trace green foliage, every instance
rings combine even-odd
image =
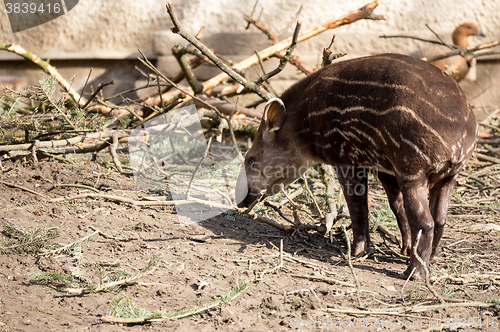
[[[372,231],[376,229],[378,224],[382,224],[397,229],[398,227],[397,221],[388,203],[389,202],[385,202],[385,209],[374,209],[375,219],[371,220],[370,231]]]
[[[76,267],[72,267],[70,275],[63,275],[59,272],[56,271],[42,274],[35,274],[35,277],[32,283],[51,287],[59,291],[65,291],[66,288],[73,288],[80,289],[82,293],[91,293],[103,291],[109,291],[116,292],[120,291],[120,287],[146,275],[153,272],[162,261],[160,255],[153,255],[150,260],[147,267],[138,273],[133,273],[123,270],[118,269],[110,273],[102,273],[101,278],[98,282],[94,282],[86,278],[84,272]]]
[[[445,286],[442,290],[441,294],[443,297],[454,298],[458,298],[458,295],[456,294],[454,289],[450,288],[449,288]]]
[[[234,287],[228,292],[221,297],[217,298],[206,304],[190,308],[168,313],[163,310],[152,312],[137,306],[129,298],[125,299],[121,297],[111,302],[112,311],[107,314],[111,316],[122,318],[137,318],[152,319],[156,318],[163,319],[167,319],[182,318],[197,314],[221,304],[230,301],[239,295],[251,285],[251,281],[245,280]]]
[[[141,308],[132,302],[132,300],[128,298],[124,299],[122,296],[117,299],[111,301],[110,305],[113,309],[113,312],[108,314],[115,317],[130,318],[150,318],[154,316],[154,314],[145,309]],[[163,316],[163,312],[159,312],[159,317]]]
[[[59,236],[57,229],[52,228],[45,230],[40,229],[26,230],[9,222],[3,222],[3,233],[11,239],[0,245],[0,254],[6,254],[11,252],[27,254],[35,256],[39,256],[45,253],[46,251],[54,249],[58,244],[53,240]]]
[[[48,286],[52,287],[56,289],[60,289],[74,287],[78,285],[78,280],[76,280],[71,276],[64,276],[59,272],[54,271],[46,273],[34,273],[34,279],[32,283],[40,285]]]
[[[55,94],[57,82],[51,75],[45,79],[39,81],[37,85],[26,87],[23,92],[18,92],[12,91],[8,94],[0,94],[0,126],[3,130],[0,131],[0,140],[4,143],[19,143],[14,137],[19,137],[24,140],[27,136],[30,141],[37,139],[41,140],[46,137],[57,134],[67,137],[75,134],[67,135],[63,133],[69,130],[100,130],[104,124],[104,119],[97,114],[87,114],[86,110],[82,109],[75,103],[71,102],[67,92],[63,92],[58,99]],[[19,114],[25,115],[22,118]]]

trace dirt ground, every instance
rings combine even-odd
[[[433,289],[448,301],[442,306],[421,281],[405,283],[398,275],[406,269],[407,260],[397,254],[399,248],[376,231],[372,233],[373,251],[367,258],[352,261],[359,285],[359,293],[353,275],[344,257],[347,247],[342,232],[334,233],[332,243],[327,235],[312,232],[307,236],[302,233],[281,231],[266,224],[237,215],[232,218],[223,215],[188,226],[180,225],[174,207],[135,207],[128,204],[88,198],[59,203],[49,203],[51,198],[91,191],[73,187],[52,188],[54,184],[80,184],[96,188],[102,193],[138,199],[151,195],[136,186],[133,178],[118,173],[110,166],[84,158],[69,164],[51,160],[41,160],[38,166],[23,158],[3,162],[4,173],[0,173],[0,219],[3,225],[0,246],[7,247],[0,255],[0,331],[275,331],[300,330],[376,331],[391,330],[456,330],[452,323],[463,323],[458,330],[499,331],[500,293],[500,206],[495,189],[466,191],[479,184],[465,178],[458,187],[450,209],[439,261],[431,269]],[[206,304],[223,295],[245,280],[252,281],[249,287],[236,298],[201,313],[181,319],[135,324],[103,322],[102,316],[116,314],[116,303],[129,302],[144,310],[172,312]],[[161,255],[162,260],[155,270],[114,290],[77,294],[35,280],[49,273],[58,272],[63,276],[79,274],[97,284],[118,269],[134,273],[142,271],[154,255]],[[6,223],[26,231],[49,230],[59,234],[55,241],[62,246],[72,243],[98,230],[106,235],[81,244],[77,249],[44,256],[23,252],[5,228]],[[382,189],[372,183],[371,208],[380,212],[373,217],[391,219],[382,213],[386,207]],[[381,309],[388,311],[404,304],[411,308],[422,308],[422,312],[366,315],[355,311]],[[453,307],[457,300],[489,302],[496,299],[496,306],[484,307],[473,306]],[[280,263],[279,245],[283,239],[284,268],[277,268]],[[269,217],[286,224],[275,212],[267,212]],[[39,195],[4,184],[12,184],[36,191]],[[344,309],[351,313],[334,312],[329,309]],[[498,186],[497,174],[490,181]],[[400,231],[389,226],[398,237]]]

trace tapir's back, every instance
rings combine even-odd
[[[286,90],[280,99],[271,100],[266,104],[264,116],[252,146],[245,157],[244,168],[238,177],[236,195],[238,206],[248,206],[261,196],[262,189],[268,194],[275,194],[302,174],[309,167],[318,162],[334,165],[350,212],[353,235],[352,255],[366,254],[370,246],[368,213],[367,176],[362,167],[372,167],[387,193],[390,206],[396,217],[402,236],[402,252],[410,255],[410,263],[402,277],[424,278],[424,266],[437,259],[440,241],[456,177],[472,153],[476,142],[477,124],[463,93],[454,80],[439,69],[419,59],[401,55],[385,54],[339,62],[315,72]],[[411,249],[417,236],[421,236],[418,248]]]
[[[402,171],[411,174],[426,168],[427,172],[437,172],[441,168],[459,168],[471,153],[475,145],[477,127],[475,118],[463,93],[455,81],[439,69],[417,58],[395,54],[383,54],[376,56],[354,59],[332,64],[311,75],[285,92],[282,97],[293,124],[304,140],[311,140],[318,156],[330,163],[353,163],[366,166],[378,166],[384,169]],[[301,126],[310,128],[301,130]]]

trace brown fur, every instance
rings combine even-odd
[[[420,229],[423,233],[417,251],[426,263],[436,259],[448,207],[456,176],[471,155],[476,143],[477,124],[465,96],[455,81],[439,69],[417,58],[394,54],[383,54],[335,63],[308,76],[285,91],[281,97],[286,109],[282,111],[285,121],[278,131],[270,131],[264,118],[245,160],[245,168],[240,174],[237,187],[237,198],[240,206],[249,205],[264,188],[271,194],[278,192],[280,183],[287,185],[313,164],[322,162],[335,166],[350,211],[354,237],[353,254],[358,255],[368,251],[369,243],[367,187],[366,167],[376,172],[388,195],[390,205],[396,216],[403,238],[403,252],[408,255]],[[423,278],[423,269],[412,254],[410,264],[404,275],[408,276],[415,267],[414,278]],[[282,109],[275,103],[270,103],[274,113]],[[363,192],[350,191],[350,188],[364,188]]]

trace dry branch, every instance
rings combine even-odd
[[[72,145],[83,142],[90,139],[101,139],[108,138],[112,137],[115,132],[119,138],[127,137],[131,134],[131,130],[107,130],[105,131],[99,132],[78,136],[68,139],[57,140],[47,141],[42,141],[38,142],[37,148],[50,148],[61,147],[65,146]],[[31,149],[33,147],[33,143],[24,143],[26,144],[4,145],[0,145],[0,152],[4,151],[27,150]]]
[[[474,47],[466,48],[461,48],[427,58],[425,57],[421,59],[428,62],[433,62],[439,60],[450,57],[450,56],[459,55],[463,56],[469,54],[473,54],[474,57],[480,56],[486,54],[479,53],[475,53],[475,52],[486,49],[492,48],[497,46],[500,45],[500,40],[498,40],[498,41],[486,43]]]
[[[340,285],[350,287],[357,287],[354,284],[342,281],[332,278],[328,277],[316,276],[310,276],[306,275],[292,274],[291,277],[306,279],[313,281],[325,282],[326,283],[334,285]]]
[[[342,313],[354,315],[393,315],[398,316],[407,313],[418,313],[434,311],[440,309],[448,308],[465,307],[479,307],[481,308],[494,307],[497,305],[494,303],[487,303],[483,302],[471,301],[472,302],[467,302],[449,303],[433,305],[405,307],[405,306],[385,308],[376,308],[369,310],[343,309],[336,309],[332,308],[322,309],[329,312]]]
[[[235,110],[235,105],[225,101],[201,95],[197,96],[203,103],[195,100],[194,103],[197,107],[205,107],[206,103],[207,103],[215,107],[223,114],[227,115],[231,115]],[[261,112],[254,109],[242,107],[236,107],[236,114],[242,114],[246,116],[261,119],[263,114]]]
[[[0,180],[0,184],[2,184],[6,186],[23,190],[41,197],[43,198],[47,198],[46,196],[42,194],[25,187],[10,183]]]
[[[346,260],[353,276],[356,286],[356,297],[358,305],[359,308],[363,307],[361,302],[360,295],[360,290],[361,290],[359,281],[353,267],[351,257],[351,250],[350,239],[347,233],[346,229],[344,225],[342,225],[342,229],[344,234],[347,246],[347,256]]]
[[[240,84],[255,92],[264,99],[268,100],[273,97],[273,96],[263,90],[261,86],[254,83],[248,80],[229,67],[208,48],[197,39],[189,34],[181,25],[173,10],[172,6],[171,3],[167,4],[167,10],[175,27],[171,29],[173,33],[178,34],[181,36],[198,49],[205,55],[219,68],[224,72],[228,74],[231,78]],[[199,92],[203,91],[202,87]]]
[[[253,25],[265,34],[271,40],[273,44],[278,44],[279,40],[275,33],[272,32],[266,27],[261,23],[248,16],[244,15],[244,18],[248,23]],[[293,65],[298,69],[303,72],[307,75],[315,71],[305,63],[297,56],[290,56],[289,62]],[[282,58],[283,54],[281,52],[277,52],[276,55],[278,58]],[[258,58],[261,56],[257,54]]]
[[[299,35],[297,39],[297,44],[311,38],[328,30],[337,28],[341,26],[351,24],[362,19],[385,20],[384,16],[378,16],[373,13],[374,9],[380,4],[380,0],[376,0],[376,1],[369,3],[357,10],[336,19],[317,25],[313,28]],[[263,61],[268,59],[277,53],[286,50],[290,45],[293,38],[288,38],[259,52],[259,56]],[[230,77],[225,73],[222,73],[202,83],[204,92],[220,84]],[[239,71],[243,71],[259,63],[257,55],[253,55],[248,58],[232,66],[233,69]],[[174,91],[163,95],[163,101],[169,101],[182,93]],[[151,100],[146,101],[148,105],[159,105],[159,96]]]
[[[71,84],[62,77],[59,73],[54,66],[50,65],[49,62],[43,60],[38,56],[29,51],[27,51],[19,45],[5,44],[0,44],[0,50],[8,51],[19,55],[39,66],[41,68],[48,74],[55,78],[64,89],[70,94],[74,101],[78,103],[81,106],[85,104],[85,101],[82,96],[72,89]]]

